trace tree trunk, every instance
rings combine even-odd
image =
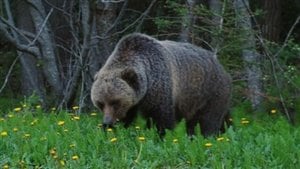
[[[211,11],[213,14],[211,20],[212,18],[212,21],[214,28],[215,31],[213,32],[214,34],[212,36],[211,45],[213,48],[215,55],[218,53],[219,47],[222,40],[220,38],[220,32],[222,32],[223,22],[223,13],[225,9],[223,9],[223,5],[227,4],[225,3],[227,2],[223,2],[223,3],[219,0],[209,0],[209,7]]]
[[[261,77],[262,75],[259,63],[260,63],[260,56],[257,52],[255,48],[255,37],[252,28],[250,15],[248,14],[249,4],[248,0],[235,0],[234,2],[237,20],[237,25],[241,30],[242,35],[244,40],[243,45],[242,55],[244,62],[245,67],[245,71],[247,78],[248,97],[251,102],[252,106],[253,109],[257,109],[260,106],[262,99],[261,95],[262,91],[262,86]]]
[[[46,103],[45,90],[43,81],[40,69],[38,67],[37,59],[32,55],[28,53],[24,52],[17,51],[17,53],[20,57],[21,67],[21,72],[22,80],[21,78],[22,86],[22,91],[26,96],[30,96],[34,93],[38,96],[42,104],[45,105]],[[18,12],[16,17],[17,25],[20,29],[30,32],[34,33],[34,29],[30,14],[28,10],[24,10],[24,9],[28,9],[28,5],[24,2],[21,2],[17,4],[17,5]],[[24,44],[29,43],[22,36],[18,36],[18,34],[14,31],[12,31],[13,36],[16,40],[19,43]],[[8,11],[8,17],[10,22],[14,27],[15,25],[12,18],[12,13],[11,15]],[[9,10],[9,8],[7,5],[6,9]],[[9,5],[8,1],[6,4]]]
[[[62,98],[62,92],[63,94],[62,87],[63,89],[62,82],[60,76],[60,71],[58,68],[56,56],[57,54],[55,50],[53,36],[50,32],[49,22],[48,24],[47,22],[45,9],[41,1],[42,0],[27,0],[30,4],[30,11],[35,29],[36,36],[41,36],[36,38],[39,40],[40,50],[42,58],[40,58],[42,61],[42,67],[44,72],[44,76],[50,85],[54,92],[54,97],[58,98]],[[48,13],[49,16],[52,13]]]
[[[188,10],[185,16],[183,16],[183,18],[179,40],[183,42],[190,42],[192,40],[191,36],[193,28],[193,26],[195,22],[195,18],[194,13],[193,11],[196,5],[197,1],[198,0],[186,0],[186,3]]]
[[[281,0],[264,0],[263,3],[263,9],[265,13],[262,25],[262,31],[263,37],[270,41],[277,42],[279,41],[281,28]]]

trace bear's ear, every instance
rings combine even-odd
[[[97,80],[97,76],[99,71],[97,71],[94,75],[93,80],[96,81]]]
[[[138,90],[139,90],[139,87],[138,76],[134,69],[125,69],[121,74],[121,78],[128,83],[128,85],[132,87],[133,89]]]

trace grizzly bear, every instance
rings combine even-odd
[[[199,122],[201,133],[205,136],[216,134],[221,130],[226,116],[228,116],[228,111],[231,92],[231,79],[212,52],[211,52],[188,43],[182,43],[171,41],[161,41],[146,35],[138,33],[134,33],[126,36],[120,40],[104,65],[96,75],[91,91],[91,98],[94,105],[104,113],[103,120],[103,124],[107,126],[113,126],[117,120],[123,121],[127,127],[135,118],[139,110],[146,119],[151,119],[156,126],[161,137],[165,134],[165,129],[174,129],[175,123],[184,118],[186,122],[186,128],[188,135],[193,135],[195,127]]]

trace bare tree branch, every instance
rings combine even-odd
[[[300,15],[299,15],[290,29],[286,37],[282,46],[281,47],[274,56],[275,58],[278,57],[278,56],[287,45],[287,43],[292,33],[297,25],[300,21]]]
[[[6,86],[7,83],[13,69],[19,58],[19,54],[14,60],[9,69],[8,73],[7,73],[3,83],[0,89],[0,94],[1,94]]]

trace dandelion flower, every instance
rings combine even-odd
[[[108,128],[107,130],[108,132],[112,132],[114,130],[112,128]]]
[[[8,114],[9,119],[10,118],[13,118],[15,116],[12,114]]]
[[[94,112],[89,115],[93,116],[97,116],[97,113]]]
[[[40,109],[41,107],[41,105],[36,105],[36,109]]]
[[[76,146],[74,143],[72,144],[69,145],[70,148],[74,148]]]
[[[80,117],[79,116],[75,116],[71,119],[76,120],[80,120]]]
[[[1,168],[5,169],[9,169],[9,165],[7,164],[6,164]]]
[[[5,119],[4,118],[0,118],[0,121],[5,121]]]
[[[138,140],[141,141],[145,141],[145,137],[138,137]]]
[[[13,131],[16,132],[18,131],[18,128],[14,127],[16,128],[13,128]]]
[[[62,130],[65,132],[66,132],[70,131],[67,129]]]
[[[6,131],[2,131],[0,134],[3,138],[4,137],[8,136],[8,132]]]
[[[135,129],[138,130],[140,129],[140,126],[135,126]]]
[[[218,136],[217,141],[222,141],[226,138],[222,137],[219,137]]]
[[[31,135],[27,133],[23,135],[23,138],[29,138]]]
[[[34,119],[31,123],[31,125],[35,125],[37,123],[38,119]]]
[[[173,139],[173,143],[178,143],[178,139]]]
[[[109,141],[112,142],[116,142],[117,140],[117,138],[113,138]]]
[[[56,108],[54,107],[50,109],[53,111],[56,111]]]
[[[79,108],[79,106],[73,106],[72,109],[74,110],[78,110]]]
[[[64,160],[60,160],[60,164],[61,166],[65,166],[65,161]]]
[[[247,120],[247,118],[241,118],[242,121]]]
[[[50,155],[54,156],[52,155],[56,155],[56,148],[52,148],[52,149],[49,151]]]
[[[22,107],[25,108],[28,106],[25,104],[23,104]]]
[[[247,120],[243,120],[242,119],[241,124],[249,124],[251,122]]]
[[[79,156],[78,155],[74,155],[73,157],[72,155],[72,160],[78,160],[79,158]]]
[[[47,139],[48,138],[44,136],[40,138],[40,141],[46,141]]]
[[[13,109],[15,110],[13,111],[18,112],[22,110],[22,108],[20,107],[18,107]]]
[[[271,114],[276,114],[277,112],[277,110],[276,109],[272,109],[271,112]]]
[[[214,144],[210,143],[207,143],[206,142],[205,147],[210,147]]]
[[[65,121],[58,121],[58,123],[57,123],[59,126],[63,126],[65,123]]]

